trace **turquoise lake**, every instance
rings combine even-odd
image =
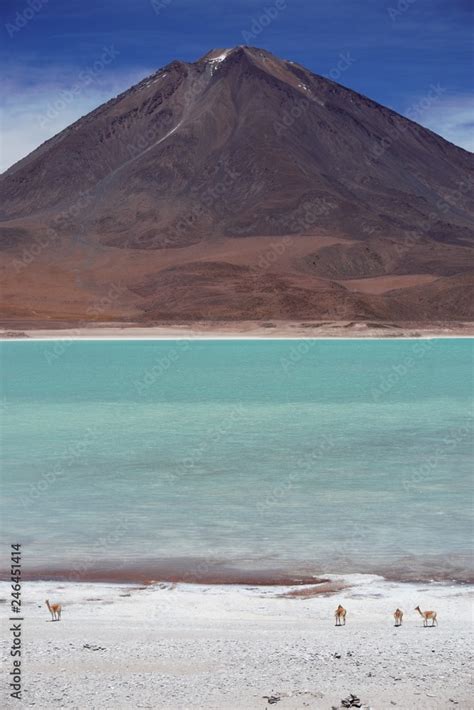
[[[6,341],[0,347],[2,374],[2,533],[6,543],[22,542],[25,571],[45,576],[56,570],[79,570],[84,580],[106,569],[148,569],[153,578],[163,564],[182,566],[203,563],[204,571],[224,565],[243,571],[273,569],[313,574],[378,572],[397,579],[472,579],[473,485],[473,341],[467,339],[307,341]]]

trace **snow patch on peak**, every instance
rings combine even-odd
[[[226,49],[216,56],[212,56],[206,59],[206,61],[210,66],[212,76],[219,68],[221,64],[227,57],[232,51],[232,49]]]
[[[206,60],[211,63],[219,63],[223,61],[228,55],[231,51],[231,49],[225,49],[222,53],[217,56],[210,58]]]

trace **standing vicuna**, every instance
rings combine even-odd
[[[52,621],[56,621],[55,620],[59,621],[61,618],[61,613],[62,609],[61,605],[57,603],[51,604],[50,604],[49,600],[46,600],[46,604],[50,612],[52,617]]]
[[[346,611],[339,603],[338,607],[335,612],[336,626],[341,626],[341,621],[344,626],[346,622]]]
[[[420,607],[418,605],[415,609],[422,617],[424,621],[424,626],[427,627],[428,625],[428,620],[431,618],[432,622],[430,626],[438,625],[437,618],[437,612],[435,611],[421,611]]]
[[[403,612],[401,609],[397,608],[394,613],[395,626],[397,627],[402,625],[403,617]]]

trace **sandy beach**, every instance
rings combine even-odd
[[[313,595],[317,587],[253,587],[156,584],[151,586],[47,582],[25,582],[23,586],[23,701],[8,699],[4,707],[71,708],[165,708],[175,710],[194,708],[241,710],[266,707],[330,709],[344,707],[340,702],[352,693],[360,699],[362,707],[375,710],[419,708],[473,708],[469,657],[472,646],[472,587],[466,585],[412,584],[391,583],[376,576],[353,576],[345,579],[332,577],[335,584],[349,583],[347,588],[334,594]],[[8,631],[10,585],[2,581],[4,669],[9,670],[11,636]],[[424,628],[422,618],[413,610],[416,605],[438,611],[439,627]],[[44,599],[63,603],[63,619],[52,623]],[[335,629],[333,612],[340,601],[347,609],[347,626]],[[404,626],[395,629],[392,614],[397,605],[405,611]]]
[[[76,324],[39,322],[24,323],[3,321],[0,325],[0,339],[30,338],[35,339],[118,339],[122,338],[139,339],[208,339],[233,338],[237,339],[312,338],[425,338],[474,337],[474,324],[469,322],[448,323],[393,323],[340,321],[306,322],[284,321],[231,321],[157,324],[148,326],[130,323],[116,324],[118,323]]]

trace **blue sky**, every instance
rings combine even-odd
[[[3,66],[1,171],[74,120],[176,57],[191,62],[212,48],[246,44],[263,47],[284,58],[296,60],[318,74],[326,75],[416,120],[461,146],[474,150],[473,45],[473,0],[464,0],[176,0],[2,0],[1,40],[0,54]]]

